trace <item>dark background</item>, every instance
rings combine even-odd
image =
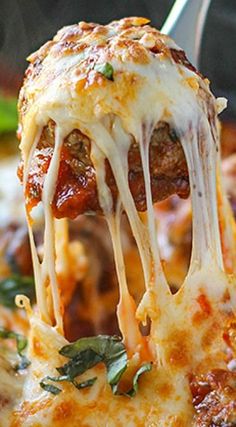
[[[60,27],[83,20],[104,23],[126,16],[136,15],[150,18],[154,26],[160,28],[174,1],[170,0],[66,0],[0,0],[0,85],[16,91],[22,79],[23,73],[27,65],[25,59],[29,53],[35,50],[43,43],[53,36]],[[236,120],[236,0],[212,0],[207,19],[203,40],[200,67],[201,72],[211,80],[214,93],[218,96],[226,96],[229,100],[229,107],[224,115],[225,119]]]

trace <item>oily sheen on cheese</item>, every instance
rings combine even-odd
[[[216,100],[209,90],[209,83],[184,62],[175,62],[170,49],[181,50],[173,41],[149,26],[145,18],[127,18],[104,26],[82,23],[64,28],[47,44],[29,58],[31,62],[40,61],[40,71],[28,75],[20,94],[21,124],[21,147],[24,164],[24,185],[26,185],[32,158],[44,126],[52,119],[55,123],[55,143],[52,159],[44,182],[42,198],[45,225],[43,261],[39,260],[33,236],[33,222],[28,211],[29,232],[35,273],[38,313],[30,313],[31,331],[28,357],[32,362],[23,389],[23,394],[10,419],[10,426],[94,426],[105,427],[128,426],[167,427],[197,425],[189,383],[189,376],[215,369],[227,369],[226,346],[223,336],[224,329],[234,319],[235,305],[235,239],[234,224],[221,183],[217,115],[225,105],[224,100]],[[108,224],[112,240],[119,285],[120,299],[117,311],[120,330],[131,362],[138,365],[144,360],[152,360],[152,371],[141,378],[137,395],[131,399],[125,396],[113,396],[105,377],[104,368],[99,366],[88,373],[90,377],[96,375],[99,379],[89,390],[81,391],[66,383],[62,384],[63,392],[58,396],[53,396],[39,388],[39,380],[47,375],[55,376],[55,368],[63,362],[57,351],[64,345],[62,316],[63,311],[58,288],[56,224],[51,205],[56,187],[61,151],[65,137],[75,128],[91,139],[91,156],[96,172],[99,202]],[[188,165],[193,216],[193,232],[191,264],[186,278],[178,293],[172,295],[163,271],[156,237],[157,233],[150,184],[149,159],[149,146],[152,132],[159,121],[167,122],[176,132],[181,142]],[[138,308],[129,292],[126,278],[119,222],[124,211],[127,215],[141,258],[146,289]],[[128,151],[133,137],[139,143],[145,186],[147,210],[145,219],[138,214],[128,184]],[[109,160],[119,193],[116,207],[105,179],[105,159]],[[109,64],[113,71],[113,81],[97,71],[102,64]],[[143,337],[138,324],[148,319],[151,325],[149,335]],[[73,47],[64,43],[67,38],[74,41]]]

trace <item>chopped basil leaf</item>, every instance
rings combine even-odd
[[[108,359],[105,364],[106,364],[107,370],[107,376],[108,382],[111,386],[118,383],[122,375],[126,369],[127,367],[127,354],[125,349],[123,352],[118,353],[114,356]]]
[[[72,383],[77,389],[83,389],[87,387],[91,387],[95,382],[97,379],[97,377],[94,377],[83,382],[79,383],[73,379],[72,379],[66,375],[62,375],[57,377],[46,376],[42,381],[41,379],[40,385],[43,389],[52,393],[53,394],[59,394],[62,390],[50,384],[48,384],[48,381],[59,382],[67,381]]]
[[[16,98],[12,98],[4,97],[0,94],[0,133],[12,132],[16,132],[18,120],[17,115],[17,100]]]
[[[105,76],[107,79],[112,81],[114,80],[113,75],[114,70],[111,64],[107,62],[106,63],[100,64],[95,65],[94,69],[98,72]]]
[[[92,377],[94,378],[91,378],[83,382],[78,383],[75,381],[73,381],[73,385],[78,389],[83,389],[89,387],[90,387],[94,384],[97,379],[97,377]]]
[[[58,368],[57,367],[58,372],[62,375],[67,376],[67,377],[69,381],[73,381],[75,377],[82,374],[83,373],[89,369],[93,367],[99,363],[102,362],[102,358],[96,353],[89,349],[85,350],[78,354],[71,360],[63,366]]]
[[[17,352],[20,358],[20,363],[15,366],[15,369],[18,370],[24,369],[29,366],[30,362],[27,358],[22,352],[26,349],[27,345],[27,338],[20,334],[6,329],[0,327],[0,338],[5,339],[14,339],[16,342]]]
[[[15,339],[16,341],[18,355],[22,355],[22,351],[26,348],[27,344],[27,338],[22,335],[12,331],[2,328],[0,328],[0,338],[7,339]]]
[[[151,371],[152,367],[152,364],[150,363],[145,363],[140,367],[136,373],[133,378],[133,385],[131,389],[126,393],[125,394],[131,397],[135,396],[138,390],[138,381],[140,377],[143,373]]]
[[[102,362],[106,365],[108,383],[111,385],[118,383],[123,373],[127,367],[127,355],[125,347],[120,338],[121,337],[113,336],[100,335],[96,337],[82,338],[73,343],[63,347],[58,353],[71,359],[72,360],[61,368],[57,368],[60,374],[69,375],[71,378],[81,374],[90,368]]]
[[[44,381],[48,378],[46,376],[46,379],[43,379],[40,383],[40,387],[44,389],[46,391],[51,393],[55,395],[58,395],[62,390],[55,386],[47,383]]]
[[[80,353],[85,350],[89,349],[98,354],[103,358],[111,358],[118,354],[118,353],[126,351],[124,345],[121,340],[121,337],[116,336],[102,335],[97,335],[99,336],[91,337],[81,338],[74,342],[61,348],[59,352],[62,355],[71,359],[72,359]]]
[[[0,281],[0,303],[5,306],[9,308],[15,308],[15,297],[19,294],[23,294],[27,296],[31,301],[35,301],[35,294],[34,281],[32,276],[26,276],[14,275],[12,276]]]
[[[20,355],[20,362],[15,366],[15,370],[17,371],[26,369],[31,363],[29,359],[24,355]]]
[[[17,347],[17,351],[19,355],[22,355],[22,351],[27,347],[27,338],[19,334],[17,334],[16,339]]]
[[[82,374],[99,363],[104,363],[107,370],[107,379],[114,394],[121,394],[132,397],[137,393],[138,387],[138,382],[139,378],[143,373],[151,370],[151,363],[147,363],[141,366],[133,377],[132,388],[126,393],[119,393],[118,389],[120,380],[124,372],[127,368],[127,355],[125,347],[120,337],[114,336],[101,335],[94,337],[82,338],[71,344],[62,347],[59,353],[64,356],[71,359],[61,367],[56,368],[60,375],[56,377],[52,377],[48,376],[43,379],[40,384],[44,389],[53,393],[50,385],[44,381],[56,381],[54,382],[66,381],[71,382],[76,388],[81,389],[92,386],[97,378],[95,377],[80,383],[76,382],[76,377]],[[61,390],[56,388],[58,392],[53,394],[58,394]]]
[[[68,381],[68,377],[67,375],[64,375],[56,377],[47,376],[44,378],[48,380],[57,382]]]

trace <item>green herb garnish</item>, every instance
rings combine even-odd
[[[75,356],[75,357],[63,366],[58,368],[57,369],[60,374],[65,377],[67,377],[67,380],[71,382],[79,375],[80,375],[89,369],[93,367],[99,363],[102,362],[102,358],[97,354],[91,350],[89,349],[84,351],[83,351]]]
[[[45,382],[48,378],[46,376],[40,383],[40,387],[44,389],[46,391],[51,393],[55,395],[58,395],[62,390],[59,388],[51,384],[49,384]]]
[[[60,382],[65,381],[71,382],[76,388],[81,389],[87,387],[92,386],[96,380],[96,377],[80,383],[76,382],[76,377],[82,374],[99,363],[104,363],[107,371],[107,380],[111,387],[114,394],[121,394],[118,390],[120,380],[124,372],[127,368],[127,355],[125,347],[120,337],[101,335],[96,337],[82,338],[71,344],[65,346],[58,352],[71,360],[56,370],[61,374],[57,377],[45,377],[40,384],[46,391],[45,385],[49,385],[48,381]],[[140,367],[134,376],[133,381],[133,387],[126,393],[122,393],[132,397],[137,393],[139,376],[143,373],[151,370],[151,363],[146,363]]]
[[[96,71],[100,73],[104,76],[109,80],[113,81],[114,80],[113,76],[114,70],[111,64],[107,62],[106,63],[100,64],[96,64],[94,68],[95,70]]]
[[[0,327],[0,338],[5,339],[13,339],[17,342],[16,343],[17,352],[20,358],[20,362],[15,367],[16,370],[21,370],[26,368],[29,366],[30,362],[27,358],[23,353],[23,352],[26,348],[28,343],[27,338],[20,334],[10,330]]]
[[[83,389],[89,387],[90,387],[94,384],[97,379],[97,377],[92,377],[94,378],[91,378],[82,382],[78,383],[75,381],[73,382],[74,386],[78,389]]]
[[[27,339],[22,335],[12,331],[2,328],[0,328],[0,338],[7,339],[15,339],[16,341],[17,351],[19,355],[21,355],[23,350],[26,348],[27,344]]]
[[[94,377],[79,383],[75,380],[69,380],[67,376],[61,376],[55,377],[47,376],[40,382],[40,386],[45,390],[55,395],[59,394],[59,393],[63,390],[47,382],[49,381],[56,382],[70,381],[77,389],[83,389],[89,387],[91,387],[95,382],[97,378],[98,377]]]
[[[4,97],[4,96],[0,94],[0,133],[13,132],[15,132],[17,128],[18,119],[17,114],[17,100],[16,98],[12,98]]]
[[[76,373],[76,375],[80,375],[88,369],[102,362],[106,365],[107,371],[107,378],[110,385],[116,384],[120,379],[127,366],[127,355],[125,347],[120,338],[121,337],[113,336],[100,335],[96,337],[82,338],[73,343],[63,347],[59,352],[62,355],[71,359],[72,360],[60,368],[58,370],[60,374],[65,374]]]
[[[5,279],[0,281],[0,304],[10,308],[15,308],[15,299],[16,295],[21,294],[26,295],[31,301],[35,301],[35,292],[34,281],[33,277],[29,276],[21,276],[16,274]]]
[[[20,362],[19,363],[15,365],[15,370],[17,371],[26,369],[31,363],[30,361],[25,355],[21,354],[21,356],[19,353],[20,358]]]
[[[151,371],[152,367],[152,364],[150,363],[146,363],[142,365],[135,374],[133,378],[133,384],[131,389],[126,393],[124,394],[129,396],[131,397],[134,397],[136,394],[138,390],[138,381],[140,377],[143,373]]]

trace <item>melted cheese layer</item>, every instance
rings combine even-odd
[[[217,113],[219,105],[209,90],[208,84],[195,72],[172,58],[171,49],[179,49],[172,40],[148,26],[143,18],[131,18],[102,26],[82,23],[61,30],[55,38],[29,59],[33,62],[38,59],[41,65],[37,75],[30,69],[21,93],[21,103],[25,100],[25,108],[22,114],[22,135],[21,146],[25,167],[25,183],[38,136],[50,118],[56,122],[56,138],[53,157],[47,175],[43,192],[45,223],[44,259],[42,265],[37,258],[30,221],[29,225],[36,280],[40,318],[62,331],[60,300],[57,281],[54,219],[52,215],[51,206],[59,166],[60,150],[65,136],[77,128],[92,140],[91,156],[96,169],[99,200],[111,233],[119,282],[120,298],[118,309],[119,325],[130,354],[141,358],[150,357],[154,360],[153,371],[141,387],[140,393],[129,402],[120,397],[112,396],[104,377],[104,372],[100,372],[98,384],[83,399],[80,391],[73,391],[73,398],[68,385],[58,398],[45,397],[35,383],[37,378],[54,368],[47,364],[53,353],[45,351],[45,360],[40,360],[40,366],[31,368],[30,380],[36,392],[24,395],[27,416],[22,418],[18,410],[15,415],[22,425],[44,425],[40,417],[47,413],[47,423],[60,426],[63,422],[50,413],[48,408],[65,404],[69,399],[76,409],[71,409],[70,425],[81,425],[98,426],[102,415],[105,426],[189,426],[193,419],[193,410],[188,382],[189,373],[227,366],[224,357],[225,345],[222,334],[225,323],[234,318],[235,300],[235,282],[225,273],[222,252],[222,240],[232,249],[234,244],[227,230],[220,236],[216,180],[219,192],[223,194],[218,166],[219,140],[217,130]],[[189,171],[193,217],[193,247],[190,269],[183,285],[177,294],[171,295],[162,267],[156,237],[156,230],[150,185],[148,150],[153,129],[159,121],[166,121],[177,133],[184,149]],[[146,291],[137,311],[127,286],[120,237],[120,215],[125,210],[139,250],[145,279]],[[136,210],[128,184],[127,154],[133,137],[139,144],[144,175],[147,204],[147,223],[143,222]],[[109,160],[119,192],[119,200],[115,214],[110,191],[105,182],[104,159]],[[47,332],[41,333],[47,327],[49,335],[55,333],[55,364],[58,357],[56,341],[62,339],[57,332],[37,319],[36,328],[44,347],[47,340]],[[109,63],[114,70],[112,82],[96,70],[96,65]],[[139,321],[145,322],[148,315],[151,321],[150,337],[144,338],[139,331]],[[223,195],[221,212],[229,212]],[[37,411],[27,409],[33,405],[44,405]],[[164,398],[161,386],[167,391]]]

